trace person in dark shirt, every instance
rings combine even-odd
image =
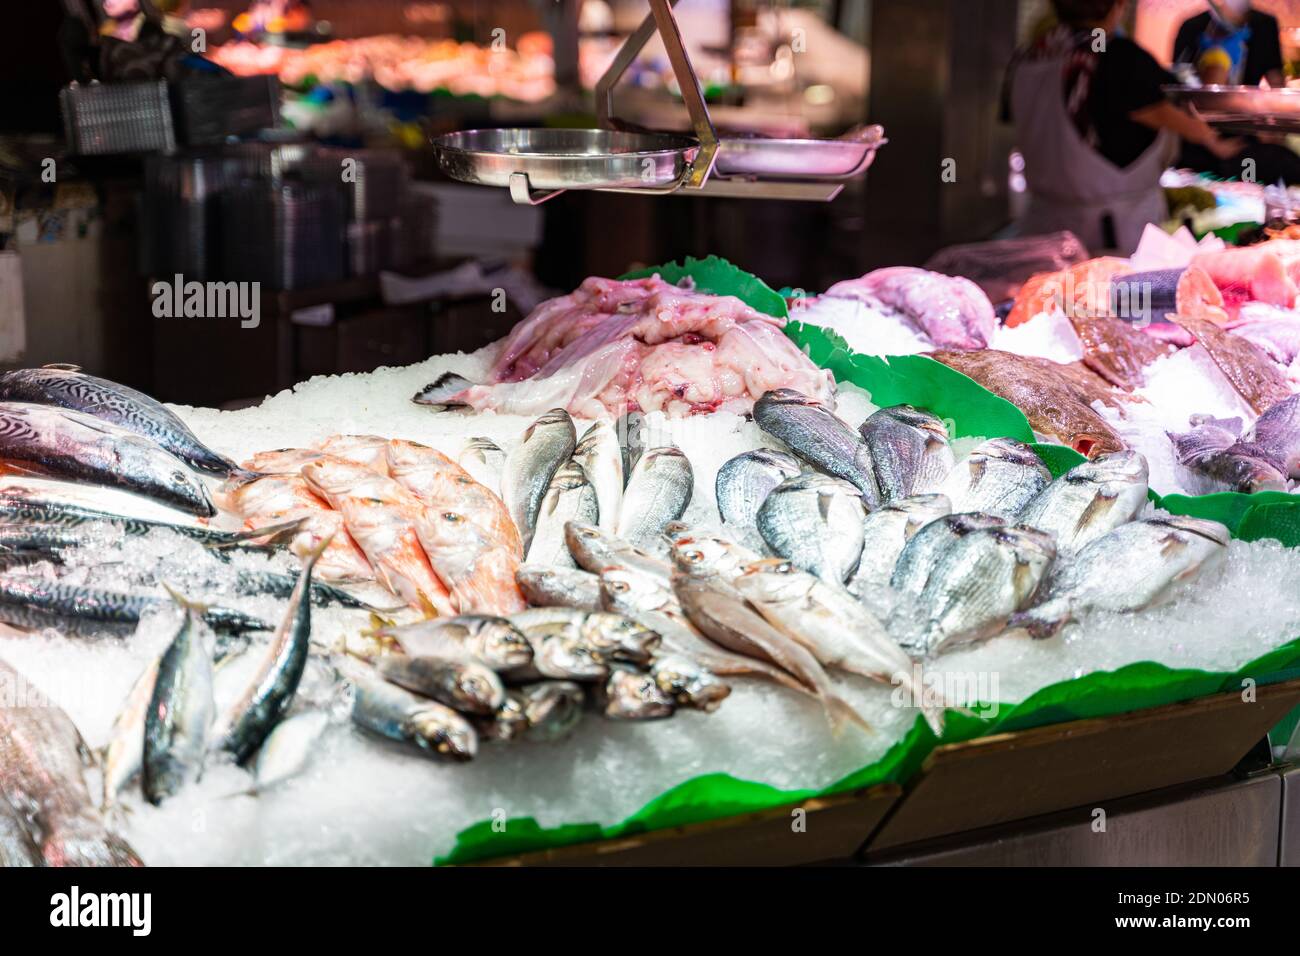
[[[1127,0],[1052,0],[1059,24],[1015,57],[1008,72],[1005,103],[1007,115],[1015,121],[1031,201],[1021,228],[1029,233],[1071,229],[1093,253],[1108,248],[1130,253],[1147,222],[1162,222],[1168,213],[1159,184],[1160,176],[1176,154],[1179,138],[1199,144],[1213,156],[1228,158],[1238,154],[1243,143],[1223,137],[1199,118],[1173,105],[1161,88],[1174,80],[1142,47],[1116,32],[1127,7]]]
[[[1249,0],[1217,0],[1214,10],[1188,19],[1179,30],[1175,43],[1174,62],[1192,64],[1205,84],[1258,86],[1263,81],[1272,86],[1285,86],[1278,22],[1274,17],[1252,9]],[[1271,184],[1279,181],[1289,185],[1300,183],[1300,156],[1281,142],[1264,141],[1256,137],[1246,137],[1241,152],[1226,158],[1215,154],[1194,142],[1185,142],[1179,158],[1180,165],[1227,179],[1249,176],[1257,182]]]

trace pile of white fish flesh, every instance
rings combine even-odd
[[[822,786],[881,757],[922,716],[938,731],[945,707],[1021,699],[1046,684],[1144,658],[1206,668],[1237,665],[1295,635],[1297,609],[1254,589],[1256,579],[1284,589],[1296,563],[1275,546],[1229,543],[1221,525],[1149,512],[1144,460],[1132,451],[1106,455],[1053,480],[1029,447],[1007,440],[949,442],[946,424],[918,408],[873,409],[858,389],[842,387],[837,405],[784,387],[759,394],[750,420],[729,413],[673,419],[661,412],[575,422],[562,408],[529,417],[432,411],[409,403],[411,384],[446,371],[480,373],[491,353],[307,384],[244,413],[182,412],[227,457],[210,452],[173,413],[136,394],[67,369],[14,372],[0,457],[41,475],[0,481],[0,620],[11,628],[0,644],[4,683],[29,702],[0,714],[0,850],[6,862],[426,862],[467,824],[503,813],[554,823],[619,819],[683,779],[718,770],[784,788]],[[1229,595],[1247,594],[1258,613],[1242,634],[1191,645],[1167,615],[1229,614]],[[954,669],[1003,673],[1005,684],[960,695],[926,691]],[[76,424],[47,433],[25,424],[38,415]]]
[[[764,391],[789,386],[826,400],[833,394],[833,378],[808,360],[782,331],[786,320],[758,312],[735,297],[710,295],[666,282],[657,275],[635,280],[586,279],[574,293],[542,303],[500,343],[483,382],[476,384],[458,375],[446,375],[420,390],[415,401],[441,407],[460,405],[511,414],[536,415],[560,407],[579,417],[615,417],[629,409],[678,417],[722,411],[746,413]]]

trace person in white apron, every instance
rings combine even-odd
[[[1116,33],[1128,0],[1052,0],[1060,25],[1015,59],[1008,76],[1007,105],[1016,125],[1019,150],[1024,157],[1029,203],[1019,231],[1034,234],[1068,230],[1076,234],[1094,255],[1112,251],[1125,256],[1135,249],[1146,223],[1160,223],[1169,216],[1159,179],[1176,154],[1180,136],[1230,156],[1241,146],[1222,138],[1198,118],[1171,105],[1159,87],[1174,80],[1142,49]]]

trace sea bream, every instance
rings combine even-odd
[[[938,417],[907,405],[878,409],[858,429],[868,448],[883,503],[923,493],[935,491],[955,465],[946,425]]]
[[[899,553],[890,578],[890,584],[898,592],[915,598],[921,595],[941,557],[960,540],[974,531],[1000,527],[1006,524],[1006,520],[998,516],[978,513],[959,513],[940,517],[923,526],[908,539]]]
[[[538,513],[534,534],[525,559],[532,564],[570,568],[578,567],[565,540],[565,528],[568,523],[597,524],[599,509],[596,490],[576,460],[571,460],[560,468],[553,477]]]
[[[1051,482],[1051,473],[1031,447],[1014,439],[996,438],[978,445],[966,459],[956,465],[939,486],[939,491],[950,499],[953,513],[978,512],[1012,519],[1039,493]]]
[[[916,643],[904,645],[910,652],[928,657],[940,654],[960,644],[985,640],[1000,634],[1018,611],[1024,610],[1033,600],[1056,557],[1056,547],[1051,535],[1022,525],[973,530],[956,542],[939,558],[917,603],[928,619]]]
[[[737,456],[724,463],[716,475],[715,493],[721,520],[750,543],[756,545],[761,541],[756,525],[758,511],[768,494],[783,481],[799,474],[802,469],[799,461],[789,454],[771,449],[761,448]]]
[[[619,537],[606,533],[594,525],[571,522],[565,528],[567,546],[581,568],[591,573],[599,574],[611,568],[626,567],[656,576],[666,584],[671,576],[671,567],[666,561],[654,556]]]
[[[506,455],[501,481],[502,498],[518,530],[525,549],[531,543],[537,515],[555,472],[571,458],[576,446],[576,432],[572,418],[562,409],[553,409],[542,416],[526,429],[520,443]]]
[[[212,517],[216,512],[205,488],[184,462],[147,438],[89,415],[52,406],[17,402],[4,402],[0,404],[0,470],[19,471],[71,481],[116,488],[151,499],[199,517]]]
[[[763,431],[782,442],[798,457],[824,473],[848,482],[856,487],[870,509],[880,504],[880,490],[866,443],[826,405],[791,389],[779,389],[765,394],[755,403],[753,413],[755,422]]]
[[[76,366],[50,365],[42,368],[21,369],[0,374],[0,400],[55,406],[89,415],[152,440],[192,468],[207,474],[226,477],[243,473],[234,463],[202,443],[177,415],[155,400],[138,391],[111,381],[84,373]]]
[[[1022,509],[1017,521],[1052,534],[1060,551],[1071,552],[1136,517],[1148,501],[1148,466],[1145,458],[1138,452],[1126,451],[1099,457],[1095,460],[1079,464],[1051,483]]]
[[[840,584],[847,582],[857,569],[862,554],[864,537],[862,500],[854,486],[847,482],[821,474],[809,473],[786,480],[769,494],[758,513],[758,529],[764,540],[774,553],[829,582]]]
[[[487,437],[472,437],[467,442],[457,459],[457,463],[475,480],[499,496],[501,492],[501,478],[505,461],[505,454],[499,446]]]
[[[691,501],[694,485],[693,469],[685,454],[675,446],[647,449],[634,467],[625,490],[616,533],[634,547],[645,547],[657,541],[667,525],[681,518]]]
[[[0,710],[0,812],[7,822],[2,823],[6,852],[35,863],[30,851],[37,850],[40,862],[48,866],[141,866],[141,861],[129,845],[108,830],[94,804],[84,778],[90,754],[78,730],[63,710],[4,661],[0,661],[0,685],[11,698]]]
[[[586,610],[598,610],[600,606],[599,575],[573,567],[556,567],[524,564],[516,572],[516,579],[526,599],[534,606],[553,606],[568,607]]]
[[[865,516],[863,523],[864,542],[858,568],[850,582],[850,590],[861,595],[866,588],[888,586],[899,557],[907,544],[922,528],[951,513],[952,507],[948,498],[940,493],[899,499]]]
[[[578,441],[574,451],[573,458],[594,490],[597,504],[598,519],[595,523],[604,530],[614,532],[618,526],[625,483],[623,451],[613,425],[606,421],[600,420],[591,425]]]
[[[449,592],[435,572],[420,542],[417,526],[423,517],[424,508],[419,499],[391,478],[384,477],[362,466],[330,457],[325,457],[303,466],[303,476],[312,490],[326,500],[342,517],[347,531],[369,560],[382,584],[412,606],[425,612],[449,615],[456,613]]]
[[[1164,516],[1124,524],[1087,545],[1069,562],[1056,568],[1047,582],[1040,602],[1014,620],[1012,625],[1025,627],[1032,636],[1042,638],[1056,633],[1068,620],[1089,609],[1131,613],[1160,603],[1168,598],[1175,585],[1195,579],[1224,561],[1230,539],[1227,527],[1217,522],[1182,516]]]

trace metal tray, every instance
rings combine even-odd
[[[1269,89],[1240,86],[1209,86],[1200,88],[1172,85],[1164,87],[1165,92],[1178,104],[1194,107],[1209,124],[1235,132],[1300,132],[1300,89],[1290,88]]]
[[[458,131],[433,139],[441,169],[450,177],[464,182],[507,188],[523,174],[532,190],[542,191],[576,189],[661,188],[677,184],[684,177],[699,145],[696,139],[678,135],[627,132],[593,129],[540,129],[518,128]]]
[[[839,181],[855,178],[865,172],[873,161],[876,152],[886,141],[881,126],[872,126],[850,138],[832,140],[748,138],[725,138],[721,140],[714,168],[715,174],[723,176],[749,176],[776,179]]]

